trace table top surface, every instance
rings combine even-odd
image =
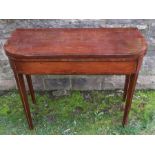
[[[121,57],[125,58],[130,57],[135,57],[146,53],[147,47],[146,41],[137,28],[47,28],[45,29],[16,29],[8,40],[4,47],[7,55],[18,58],[24,57],[29,58],[57,58],[61,57],[65,58],[75,58],[77,57],[84,58],[91,57],[89,58],[100,57]]]

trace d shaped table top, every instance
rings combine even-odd
[[[146,42],[144,38],[141,34],[137,28],[81,28],[83,29],[77,28],[50,28],[42,29],[16,29],[12,34],[8,41],[5,45],[5,50],[7,55],[11,57],[18,58],[77,58],[115,58],[119,57],[120,58],[136,58],[140,55],[144,55],[147,47]]]

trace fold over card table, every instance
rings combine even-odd
[[[35,96],[31,79],[31,75],[41,74],[64,75],[125,75],[126,77],[124,89],[124,93],[123,98],[126,102],[124,110],[124,114],[122,123],[123,125],[127,124],[128,117],[134,92],[139,71],[142,63],[143,57],[146,53],[147,49],[147,45],[145,40],[137,28],[47,28],[45,29],[16,29],[8,40],[4,47],[6,53],[9,59],[10,64],[13,70],[21,98],[28,123],[30,129],[33,129],[33,124],[30,111],[27,94],[25,87],[24,76],[26,76],[27,81],[33,103],[35,103]]]

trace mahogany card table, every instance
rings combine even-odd
[[[35,103],[35,96],[31,79],[31,75],[41,74],[64,75],[124,75],[126,76],[123,99],[126,102],[124,110],[124,114],[122,122],[123,126],[127,124],[129,111],[130,111],[133,96],[136,84],[139,71],[142,63],[143,57],[146,53],[147,49],[147,45],[145,39],[137,28],[50,28],[42,29],[16,29],[8,40],[4,47],[5,51],[7,55],[11,66],[13,70],[14,74],[21,98],[27,120],[30,129],[33,129],[33,124],[30,111],[27,94],[25,86],[24,76],[26,77],[30,93],[33,103]]]

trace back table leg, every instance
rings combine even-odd
[[[127,93],[129,85],[130,75],[126,75],[125,80],[124,90],[123,99],[125,102],[127,95]]]
[[[33,87],[32,82],[31,75],[26,75],[26,77],[29,89],[32,100],[33,103],[35,104],[36,103],[34,90]]]
[[[128,88],[126,102],[124,113],[123,121],[122,124],[123,126],[127,124],[129,112],[131,107],[132,100],[136,84],[138,76],[138,74],[132,74],[130,77],[129,87]]]
[[[33,125],[31,115],[29,106],[28,101],[26,90],[24,82],[23,74],[16,74],[15,72],[15,77],[19,91],[22,101],[24,109],[28,123],[30,129],[33,129]]]

